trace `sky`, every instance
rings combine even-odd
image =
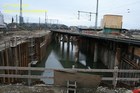
[[[78,21],[78,11],[84,11],[96,13],[96,4],[97,0],[22,0],[23,4],[23,12],[24,22],[39,23],[39,18],[41,23],[45,23],[45,11],[46,13],[46,18],[48,19],[47,22],[50,23],[56,23],[65,24],[69,26],[94,26],[95,24],[95,14],[92,14],[91,19],[91,21],[89,21],[90,18],[88,13],[80,13],[80,18]],[[102,25],[101,24],[101,20],[103,17],[103,15],[107,14],[122,15],[123,17],[123,28],[130,29],[140,29],[140,23],[139,25],[140,19],[140,0],[99,0],[99,9],[98,14],[99,12],[98,19],[98,26]],[[20,0],[0,0],[0,10],[4,16],[4,19],[6,23],[12,22],[11,21],[13,16],[15,22],[17,14],[19,17],[19,4]],[[11,12],[8,11],[13,11]]]

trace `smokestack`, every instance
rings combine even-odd
[[[22,10],[22,0],[20,0],[20,10],[19,23],[22,24],[23,23]]]

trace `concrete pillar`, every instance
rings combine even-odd
[[[88,39],[86,39],[87,51],[89,54],[90,50],[90,40]]]
[[[75,62],[79,62],[79,43],[77,39],[77,43],[75,47]]]
[[[61,34],[59,34],[58,37],[58,41],[60,44],[61,40]]]
[[[75,47],[75,62],[79,62],[79,48],[77,44]]]
[[[73,43],[74,41],[72,36],[71,40],[72,39],[71,43],[71,47],[72,49],[71,50],[73,51]]]
[[[114,88],[116,88],[118,75],[118,67],[116,67],[118,66],[114,67],[113,80],[113,84]]]
[[[70,36],[68,34],[67,39],[67,60],[69,63],[69,54],[70,42]]]
[[[74,47],[73,42],[73,36],[71,36],[70,41],[70,59],[73,60],[74,60],[73,57],[73,45]]]
[[[120,48],[117,48],[116,51],[115,58],[114,69],[113,78],[113,82],[114,88],[115,88],[117,84],[118,72],[118,68],[120,61],[120,59],[121,55],[120,57],[121,53]]]
[[[59,40],[59,34],[55,34],[55,40],[58,44]]]
[[[62,59],[64,56],[64,36],[63,34],[62,46]]]
[[[120,61],[121,54],[121,50],[122,49],[118,48],[116,50],[115,58],[115,62],[114,67],[119,65]]]
[[[69,51],[70,43],[70,36],[68,34],[67,39],[67,51]]]
[[[94,53],[94,62],[97,62],[98,58],[97,59],[98,51],[98,46],[97,42],[95,42]]]

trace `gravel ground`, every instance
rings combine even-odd
[[[27,87],[29,86],[14,85],[3,85],[5,86],[0,86],[0,93],[62,93],[60,89],[56,88],[48,87],[37,86],[33,86]]]
[[[100,86],[100,87],[97,88],[96,93],[134,93],[132,91],[124,88],[111,89],[108,89],[110,88]]]
[[[0,85],[0,93],[66,93],[64,92],[63,92],[63,88],[59,88],[46,86],[41,85],[35,86],[30,86],[16,85]],[[124,88],[119,88],[112,90],[114,89],[108,89],[110,88],[100,86],[100,87],[97,88],[96,92],[94,91],[91,92],[91,91],[87,93],[132,93],[132,91]],[[88,92],[83,92],[86,93]]]

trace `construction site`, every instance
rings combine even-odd
[[[45,56],[47,47],[51,41],[51,33],[48,31],[32,31],[34,32],[28,31],[10,31],[12,32],[7,32],[5,35],[1,34],[0,37],[0,66],[6,66],[23,67],[29,67],[38,63],[39,62],[41,62]],[[4,70],[0,72],[2,74],[22,74],[25,72],[21,71]],[[1,83],[6,83],[14,82],[18,81],[13,78],[2,78],[0,79]]]
[[[0,93],[68,93],[140,93],[140,32],[138,23],[139,17],[135,13],[138,7],[130,7],[131,6],[138,4],[138,1],[127,1],[131,3],[116,1],[110,3],[110,1],[89,0],[88,2],[80,1],[56,1],[50,0],[38,2],[39,1],[17,0],[20,2],[14,1],[7,1],[10,3],[8,5],[6,1],[1,2],[0,7],[2,4],[2,9],[0,12]],[[116,6],[116,11],[112,10],[114,6]],[[89,5],[93,3],[97,5]],[[119,5],[120,2],[120,7],[115,5]],[[49,13],[46,9],[50,10]],[[100,27],[99,24],[99,18],[100,20]],[[128,5],[129,7],[125,7]],[[136,90],[137,92],[133,92]]]

